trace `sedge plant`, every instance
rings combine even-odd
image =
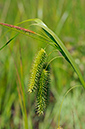
[[[67,59],[66,60],[71,66],[77,74],[81,83],[82,86],[85,90],[85,82],[83,78],[82,74],[79,69],[77,65],[71,55],[68,51],[64,44],[62,42],[52,30],[48,28],[46,24],[44,23],[39,19],[29,19],[24,21],[23,21],[15,26],[16,25],[12,25],[4,23],[0,23],[0,25],[4,26],[8,28],[10,28],[9,31],[12,30],[16,31],[17,33],[14,37],[10,38],[10,40],[4,45],[0,48],[0,51],[14,39],[15,39],[15,37],[19,35],[19,33],[29,36],[38,40],[45,41],[51,45],[62,54],[63,58]],[[34,61],[31,74],[30,76],[30,80],[28,85],[28,92],[31,93],[36,91],[37,93],[37,111],[39,115],[43,114],[44,110],[46,109],[48,100],[49,92],[49,83],[50,77],[49,79],[50,72],[48,66],[49,68],[50,61],[48,64],[46,61],[47,55],[44,49],[41,49],[38,53]],[[28,22],[33,22],[29,25],[32,26],[37,26],[41,28],[43,33],[41,34],[38,33],[32,30],[30,30],[26,29],[18,26],[21,24],[25,23]],[[23,105],[25,105],[21,108],[26,111],[24,112],[25,116],[25,121],[27,121],[26,109],[25,104],[25,99],[24,101],[25,95],[21,92],[23,97]],[[25,122],[25,127],[28,128],[27,125],[26,127],[27,122]],[[58,128],[59,129],[61,129],[60,124]],[[21,91],[23,90],[23,87],[20,88],[22,89]],[[66,94],[65,97],[67,94],[66,92]],[[62,103],[61,106],[62,108]],[[61,112],[61,107],[60,110]],[[20,94],[19,95],[20,97]]]

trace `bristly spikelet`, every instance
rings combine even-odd
[[[45,63],[46,57],[46,53],[44,49],[41,49],[38,53],[34,61],[33,66],[31,72],[29,84],[28,90],[30,93],[34,90],[37,89],[38,84],[40,76],[42,72],[44,63]]]
[[[48,102],[48,98],[49,86],[49,71],[48,71],[44,69],[43,70],[39,81],[39,85],[37,91],[37,112],[39,115],[43,114],[43,113],[45,110],[47,106]]]

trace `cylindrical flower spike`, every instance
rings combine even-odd
[[[39,81],[40,76],[42,72],[44,63],[45,63],[46,57],[46,53],[44,49],[41,49],[38,53],[34,61],[33,66],[31,71],[31,75],[29,83],[28,91],[31,93],[33,90],[37,89]]]
[[[37,111],[39,115],[43,114],[43,113],[45,110],[47,106],[48,100],[48,98],[49,94],[48,96],[49,88],[49,79],[50,81],[49,76],[49,71],[48,71],[44,69],[43,70],[39,81],[39,85],[37,91]]]

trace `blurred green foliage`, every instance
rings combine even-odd
[[[37,116],[35,109],[35,94],[29,95],[27,91],[31,65],[34,58],[38,50],[42,47],[42,48],[46,47],[46,43],[39,40],[36,40],[26,36],[20,34],[12,43],[4,48],[0,53],[0,129],[23,129],[24,127],[22,113],[18,95],[18,91],[17,88],[19,84],[17,77],[14,61],[15,60],[18,70],[20,76],[23,81],[26,99],[26,107],[28,119],[28,123],[29,129],[56,129],[58,122],[58,116],[60,105],[62,98],[65,93],[70,87],[80,83],[76,74],[69,64],[63,59],[58,59],[54,60],[51,64],[51,74],[50,101],[47,109],[45,113],[42,117]],[[0,0],[0,22],[3,22],[15,25],[16,24],[24,20],[31,18],[39,18],[45,22],[48,26],[51,29],[57,34],[64,43],[78,65],[83,75],[85,80],[85,1],[83,0],[39,0],[10,0]],[[68,94],[64,101],[61,114],[61,122],[60,120],[61,126],[65,129],[85,129],[85,96],[84,89],[80,87],[75,89]],[[15,33],[14,31],[9,32],[5,34],[8,29],[0,26],[0,47],[10,39]],[[45,51],[49,54],[52,50],[53,51],[51,55],[49,60],[56,56],[57,52],[54,52],[52,46],[48,45]],[[28,28],[28,24],[23,24],[24,28]],[[21,70],[21,65],[22,67],[22,73]],[[21,64],[22,61],[22,66]]]

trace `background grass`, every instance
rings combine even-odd
[[[36,40],[26,36],[20,34],[12,43],[4,48],[0,53],[0,129],[24,129],[23,117],[19,100],[19,95],[17,87],[19,86],[19,81],[18,81],[16,69],[14,61],[16,62],[17,69],[21,80],[24,85],[25,94],[26,100],[26,106],[27,114],[29,129],[52,129],[57,128],[58,120],[58,115],[61,101],[63,96],[68,89],[76,84],[80,84],[79,80],[73,69],[71,67],[66,61],[62,59],[58,59],[54,60],[51,64],[51,74],[50,101],[47,109],[43,117],[38,117],[35,109],[35,94],[29,95],[27,89],[30,74],[30,70],[32,62],[38,50],[42,47],[46,47],[46,43],[39,40]],[[3,22],[15,25],[16,24],[24,20],[31,18],[39,18],[45,22],[48,26],[51,29],[55,32],[64,43],[68,50],[69,50],[75,61],[78,65],[85,79],[85,21],[85,4],[84,0],[45,0],[27,0],[0,0],[0,22]],[[60,122],[61,126],[65,129],[84,129],[85,127],[85,97],[84,89],[80,87],[70,92],[64,101],[62,109]],[[7,42],[15,33],[14,31],[8,32],[6,35],[5,32],[9,29],[0,26],[0,46]],[[45,51],[49,54],[54,48],[52,46],[48,45]],[[52,52],[50,59],[56,56],[56,52]],[[29,28],[27,23],[22,25],[26,28]],[[5,33],[5,35],[2,39],[2,37]]]

